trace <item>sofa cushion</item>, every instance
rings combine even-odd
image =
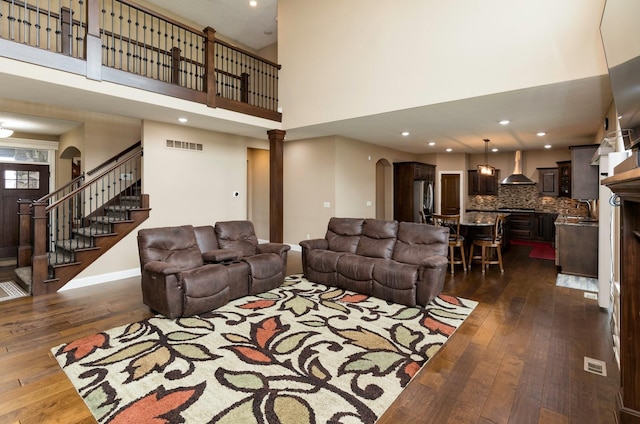
[[[222,222],[216,222],[215,227],[215,231],[219,247],[223,249],[229,249],[238,252],[239,258],[255,255],[258,243],[255,233],[254,227],[251,221],[226,221]]]
[[[201,252],[198,246],[193,226],[189,225],[185,226],[143,229],[138,232],[138,240],[140,259],[141,264],[145,264],[151,261],[159,261],[174,265],[177,271],[182,271],[198,267],[203,265],[203,261]]]
[[[352,254],[345,254],[338,259],[337,270],[338,274],[352,280],[360,281],[365,280],[371,280],[373,277],[373,272],[375,261],[375,259]]]
[[[398,228],[398,234],[392,257],[396,261],[409,264],[419,265],[425,257],[436,255],[446,256],[448,252],[448,244],[449,232],[448,228],[442,227],[438,227],[426,224],[406,222],[400,222]]]
[[[200,226],[194,227],[194,230],[198,246],[202,252],[214,251],[219,249],[219,247],[215,233],[214,227],[210,225],[205,226]]]
[[[356,251],[362,230],[364,219],[350,218],[340,218],[332,217],[329,222],[327,232],[325,237],[328,242],[329,250],[336,252],[342,252],[355,253]]]
[[[307,258],[307,262],[309,267],[316,271],[324,273],[332,272],[336,272],[339,258],[346,254],[343,252],[335,252],[328,250],[313,250],[308,253]]]
[[[398,221],[392,221],[372,219],[365,219],[363,224],[362,233],[355,254],[367,257],[389,259],[392,255],[396,240],[398,225]]]

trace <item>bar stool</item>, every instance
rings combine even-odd
[[[492,235],[479,236],[473,240],[470,248],[469,259],[469,270],[471,268],[473,260],[481,262],[482,268],[482,273],[485,273],[485,269],[491,264],[498,264],[502,273],[504,272],[501,249],[502,243],[502,232],[504,216],[499,214],[496,217],[494,225],[492,228]],[[474,255],[475,246],[481,247],[481,255]],[[492,249],[495,249],[496,254],[494,258]]]
[[[432,218],[435,226],[449,227],[450,233],[448,245],[449,245],[449,262],[451,266],[451,273],[454,274],[454,266],[457,264],[463,264],[463,270],[466,271],[467,267],[464,249],[464,244],[465,238],[460,233],[460,214],[456,215],[433,215]],[[458,248],[460,252],[460,259],[456,259],[455,254],[455,249]]]

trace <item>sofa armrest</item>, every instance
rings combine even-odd
[[[204,262],[209,263],[218,263],[224,261],[232,261],[238,259],[238,254],[236,251],[229,249],[214,249],[216,250],[207,251],[202,253],[202,257]]]
[[[180,269],[174,265],[159,261],[149,261],[144,266],[144,271],[154,274],[167,275],[176,274],[180,273]]]
[[[328,241],[325,239],[313,239],[309,240],[304,240],[299,243],[300,246],[304,249],[311,250],[320,249],[324,249],[324,250],[328,249]]]
[[[257,246],[257,253],[275,253],[279,255],[289,251],[291,247],[287,244],[275,243],[262,243]]]
[[[449,265],[448,264],[448,258],[445,256],[438,255],[434,255],[423,259],[421,262],[421,266],[428,268],[436,268]]]

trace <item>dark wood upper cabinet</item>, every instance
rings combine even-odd
[[[468,195],[498,195],[499,175],[499,170],[496,171],[494,176],[488,176],[479,174],[476,170],[468,170]]]
[[[571,171],[572,175],[571,182],[571,197],[574,199],[596,199],[599,197],[598,166],[591,165],[591,160],[599,145],[593,144],[594,145],[571,146]]]
[[[557,167],[555,168],[538,168],[538,187],[540,195],[547,196],[558,196],[559,190],[559,172]]]
[[[558,192],[558,196],[563,197],[571,197],[571,176],[572,172],[571,167],[571,161],[570,160],[566,161],[561,161],[557,162],[558,168],[558,175],[559,181]]]

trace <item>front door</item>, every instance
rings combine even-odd
[[[441,214],[460,214],[460,174],[441,174]]]
[[[49,165],[18,164],[10,163],[0,163],[0,199],[1,203],[0,210],[0,258],[17,258],[17,248],[19,244],[19,234],[18,199],[36,200],[49,193]]]

